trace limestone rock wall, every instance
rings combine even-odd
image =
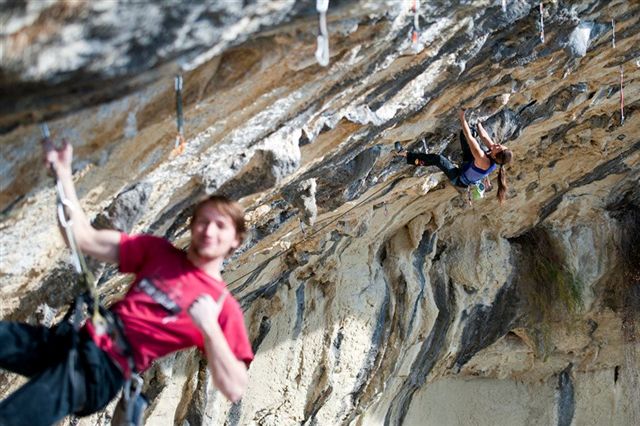
[[[55,221],[53,184],[40,166],[37,121],[46,118],[55,138],[68,137],[75,149],[75,179],[82,205],[97,225],[165,236],[183,248],[189,241],[185,226],[193,200],[206,191],[223,193],[241,200],[252,228],[246,243],[225,266],[224,277],[243,308],[257,358],[251,366],[249,390],[242,402],[231,406],[212,388],[203,359],[189,351],[158,362],[146,375],[151,404],[146,424],[263,424],[487,424],[632,425],[640,422],[640,370],[638,330],[640,313],[640,144],[639,135],[640,4],[627,1],[544,1],[544,43],[540,39],[539,2],[515,0],[502,2],[429,2],[420,6],[418,43],[411,42],[413,15],[407,2],[330,2],[331,62],[323,69],[314,60],[317,19],[312,2],[252,2],[185,9],[154,6],[150,12],[68,2],[26,2],[23,10],[5,6],[0,86],[12,96],[0,116],[2,236],[0,282],[1,317],[49,324],[61,315],[77,289]],[[510,187],[506,204],[499,205],[493,192],[470,206],[436,169],[410,167],[390,154],[394,141],[401,140],[409,149],[441,153],[460,160],[456,111],[469,107],[471,121],[484,120],[491,134],[511,147],[516,159],[507,169]],[[183,66],[187,146],[183,154],[171,157],[175,132],[173,74]],[[106,302],[117,299],[130,280],[109,266],[93,264]],[[136,31],[119,16],[149,13],[149,23]],[[6,396],[22,379],[4,374],[0,379],[0,392]],[[112,407],[80,424],[108,424]],[[77,56],[75,61],[46,61],[61,50]],[[620,69],[624,72],[625,121],[620,112]],[[152,22],[164,22],[171,37],[160,34]],[[45,25],[50,31],[34,41],[30,37]],[[615,49],[612,45],[612,18],[615,23]]]

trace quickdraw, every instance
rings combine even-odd
[[[417,44],[419,39],[419,30],[420,32],[419,23],[419,0],[412,0],[411,9],[412,14],[413,12],[413,27],[411,35],[412,44]]]
[[[149,403],[146,397],[142,394],[143,380],[138,374],[134,374],[125,384],[122,391],[122,396],[114,411],[111,425],[117,426],[142,426],[144,419],[144,410],[148,407]]]
[[[321,66],[327,66],[329,63],[330,52],[329,51],[329,37],[327,27],[326,14],[328,10],[329,0],[316,0],[316,8],[319,15],[319,33],[317,37],[317,48],[315,54],[316,59]]]
[[[541,43],[545,43],[544,24],[544,9],[543,4],[541,1],[539,5],[540,15],[540,39]]]
[[[177,75],[175,79],[176,107],[177,133],[175,141],[174,147],[171,154],[173,156],[181,154],[184,150],[186,143],[184,136],[184,127],[183,106],[182,95],[183,83],[183,79],[181,75]]]
[[[506,0],[502,0],[502,9],[505,14],[507,11],[507,9]]]
[[[612,17],[611,23],[612,27],[612,47],[615,48],[616,46],[616,42],[615,25],[615,21]]]
[[[624,110],[624,74],[623,67],[621,64],[620,69],[620,107],[621,117],[620,122],[621,126],[623,124],[625,119]]]

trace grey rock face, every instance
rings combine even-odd
[[[126,189],[116,197],[112,204],[102,213],[95,218],[93,224],[96,228],[103,229],[113,229],[128,233],[133,229],[133,227],[144,214],[151,193],[154,186],[147,182],[139,182]]]
[[[300,182],[297,186],[292,188],[288,188],[287,192],[283,193],[288,202],[298,209],[301,215],[301,221],[309,226],[313,226],[317,218],[318,210],[315,197],[317,188],[316,179],[313,178]]]
[[[290,175],[299,167],[300,157],[300,152],[297,146],[297,138],[286,140],[279,144],[256,150],[253,156],[237,175],[227,181],[217,189],[218,193],[225,195],[233,199],[239,199],[245,196],[266,190],[275,186],[279,183],[286,177]]]

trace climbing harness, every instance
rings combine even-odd
[[[412,0],[411,7],[411,11],[413,14],[413,27],[411,35],[412,44],[415,45],[418,43],[419,37],[419,29],[420,31],[419,24],[419,0]]]
[[[616,43],[615,26],[615,21],[612,17],[611,23],[612,27],[612,47],[614,48],[616,47]]]
[[[620,69],[620,108],[621,118],[620,122],[621,126],[623,124],[625,119],[624,112],[624,74],[623,67],[621,64]]]
[[[544,9],[543,4],[541,1],[539,5],[540,15],[540,39],[541,43],[545,43],[544,24]]]
[[[319,15],[319,33],[317,37],[317,48],[315,54],[316,59],[321,66],[327,66],[329,63],[329,37],[327,28],[326,15],[328,10],[329,0],[316,0],[316,8]]]
[[[142,414],[148,403],[141,393],[142,379],[136,371],[131,347],[126,338],[123,327],[117,316],[100,304],[94,276],[87,266],[84,256],[77,244],[72,228],[72,219],[68,217],[66,210],[75,208],[64,192],[64,188],[53,167],[50,167],[56,185],[57,197],[56,208],[58,221],[63,229],[72,255],[72,263],[78,275],[80,283],[86,291],[75,298],[58,327],[62,330],[70,324],[73,328],[72,335],[72,342],[67,361],[71,364],[78,364],[78,350],[79,332],[83,319],[85,306],[90,315],[92,324],[96,334],[101,335],[108,334],[121,350],[128,360],[131,374],[126,380],[123,390],[123,395],[126,418],[126,422],[113,424],[119,426],[138,426],[142,424]],[[84,385],[76,374],[72,374],[71,380],[73,387],[79,391],[74,393],[79,401],[74,401],[74,406],[81,407],[80,399],[81,392],[86,392]],[[50,132],[46,123],[41,123],[40,128],[44,141],[51,142]],[[71,367],[69,371],[74,372],[78,369]],[[133,395],[130,389],[134,389]]]
[[[171,154],[173,156],[181,154],[184,150],[186,143],[184,136],[184,127],[183,106],[182,95],[183,83],[183,79],[181,75],[177,75],[175,79],[176,107],[177,135],[175,141],[174,147]]]

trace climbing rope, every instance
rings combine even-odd
[[[543,4],[541,1],[539,5],[540,17],[540,39],[541,43],[544,43],[545,39],[544,28],[544,9]]]
[[[72,228],[72,220],[67,215],[66,209],[73,209],[73,205],[66,195],[63,187],[53,167],[50,167],[55,183],[57,195],[56,205],[57,217],[61,227],[62,227],[71,252],[71,256],[72,264],[79,277],[80,283],[84,286],[92,301],[92,321],[97,331],[106,330],[106,322],[99,310],[99,300],[94,276],[88,268],[84,257],[77,244]],[[49,129],[46,123],[42,123],[40,127],[44,141],[51,141]]]
[[[327,66],[329,63],[329,37],[327,28],[326,15],[328,10],[329,0],[316,0],[316,7],[317,11],[319,14],[319,33],[317,37],[317,48],[315,54],[316,59],[321,66]]]
[[[623,124],[625,119],[624,112],[624,76],[623,65],[621,65],[620,68],[620,107],[621,117],[620,122],[621,126]]]
[[[411,7],[411,11],[413,14],[413,27],[411,35],[412,44],[415,45],[418,43],[419,37],[419,29],[420,31],[419,24],[419,0],[412,0]]]
[[[175,79],[176,107],[177,133],[175,142],[174,147],[171,154],[173,156],[181,154],[184,150],[186,143],[184,136],[184,127],[183,106],[182,95],[183,83],[183,79],[181,75],[177,75]]]

